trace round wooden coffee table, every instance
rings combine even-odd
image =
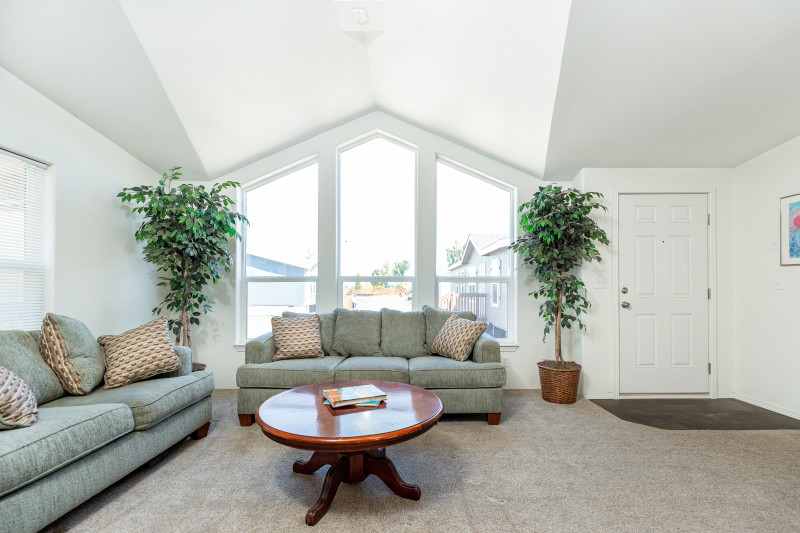
[[[436,424],[443,411],[441,400],[434,393],[418,387],[399,383],[378,381],[345,381],[310,385],[288,390],[270,398],[259,407],[255,420],[266,436],[283,445],[315,452],[308,460],[295,462],[293,466],[294,473],[311,474],[330,464],[318,502],[306,513],[306,524],[315,525],[328,510],[340,484],[361,482],[370,474],[377,475],[396,495],[418,501],[422,492],[418,486],[405,483],[386,454],[385,447],[411,439],[425,432]],[[333,409],[323,403],[322,390],[372,383],[387,394],[386,402],[377,407],[345,407]]]

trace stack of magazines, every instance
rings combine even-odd
[[[364,385],[334,389],[326,389],[322,391],[324,399],[324,403],[336,408],[353,405],[360,406],[378,406],[382,401],[386,400],[386,394],[375,386],[371,385]]]

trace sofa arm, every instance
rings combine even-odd
[[[245,364],[254,364],[267,363],[271,362],[276,350],[273,334],[271,332],[255,338],[247,342],[245,346]]]
[[[501,362],[500,347],[499,342],[489,335],[484,332],[475,343],[471,357],[473,361],[478,363]]]
[[[183,376],[191,374],[192,370],[192,355],[191,348],[184,346],[179,346],[175,345],[173,349],[179,360],[179,366],[177,370],[176,376]]]

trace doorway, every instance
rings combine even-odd
[[[677,194],[619,194],[619,273],[618,286],[620,394],[707,394],[709,390],[710,359],[709,340],[710,331],[709,236],[708,230],[710,221],[708,195],[704,193],[681,193]]]

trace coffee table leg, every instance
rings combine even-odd
[[[421,496],[421,490],[419,486],[408,484],[402,480],[393,463],[390,459],[385,456],[385,448],[381,448],[376,450],[371,450],[364,455],[364,465],[366,474],[374,474],[379,478],[396,494],[401,497],[413,500],[419,500]]]
[[[312,474],[324,466],[329,465],[335,465],[341,456],[339,453],[329,452],[323,452],[315,451],[309,459],[305,461],[296,461],[293,465],[293,471],[302,474]]]
[[[343,456],[328,470],[320,496],[315,506],[308,510],[306,517],[306,524],[313,527],[328,511],[340,484],[346,478],[348,470],[348,457]]]

